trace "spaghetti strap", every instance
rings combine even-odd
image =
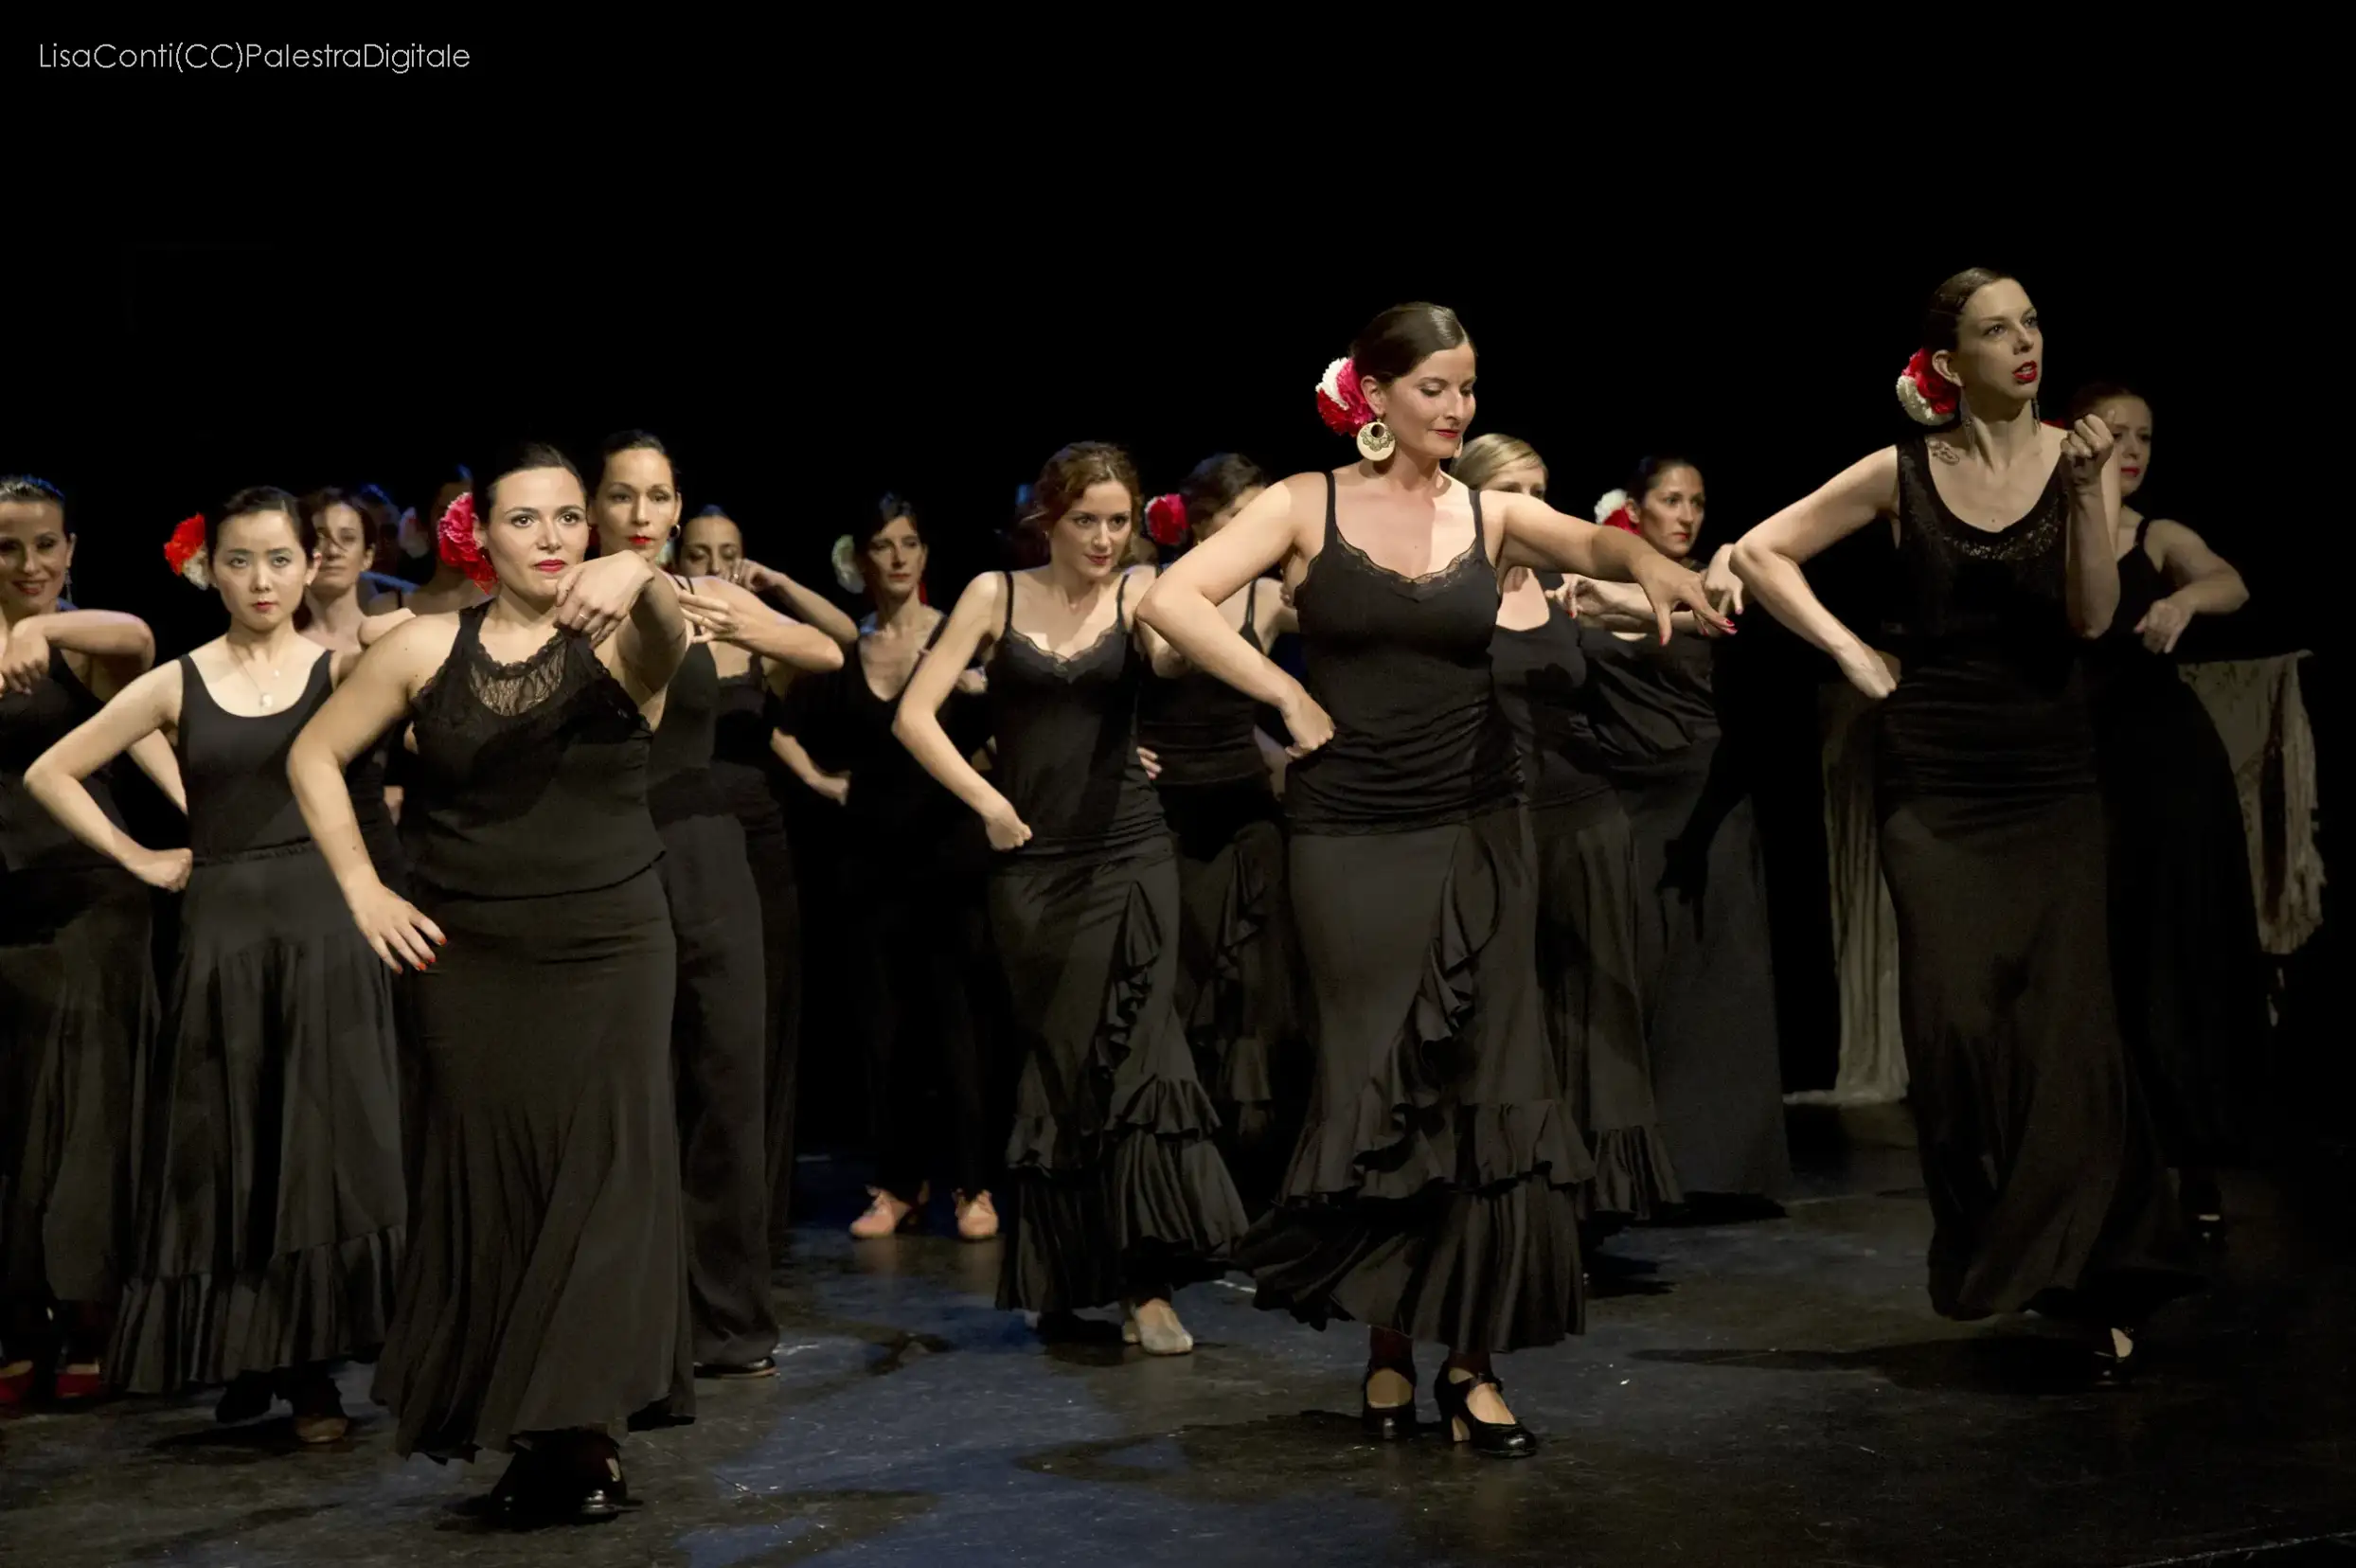
[[[1011,570],[1002,572],[1006,584],[1006,605],[1002,623],[1001,641],[1011,633],[1011,615],[1014,599],[1013,574]]]
[[[1325,472],[1328,493],[1325,519],[1325,534],[1321,548],[1330,546],[1338,533],[1337,505],[1338,488],[1334,473],[1330,470]]]
[[[1475,526],[1475,544],[1493,566],[1495,559],[1488,551],[1481,500],[1481,492],[1477,488],[1467,487]]]

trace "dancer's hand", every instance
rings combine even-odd
[[[168,892],[179,892],[185,887],[192,869],[192,850],[183,847],[149,852],[128,866],[134,875],[152,887]]]
[[[2152,652],[2164,654],[2171,652],[2193,617],[2192,613],[2171,597],[2159,599],[2134,627],[2134,633],[2142,638],[2145,647]]]
[[[732,583],[757,595],[784,591],[792,586],[792,579],[786,576],[749,559],[740,559],[727,578]]]
[[[984,696],[988,690],[986,673],[979,667],[970,667],[958,675],[955,688],[957,693],[972,696]]]
[[[1286,750],[1289,757],[1297,759],[1315,752],[1330,740],[1334,733],[1334,724],[1329,714],[1296,682],[1278,712],[1292,739]]]
[[[820,773],[809,786],[823,798],[840,806],[847,804],[850,784],[850,775],[847,774],[833,774]]]
[[[2098,488],[2102,472],[2114,450],[2113,435],[2106,423],[2097,416],[2089,415],[2081,419],[2064,435],[2062,453],[2071,484],[2076,490],[2086,490]]]
[[[1021,847],[1031,839],[1031,831],[1015,811],[1011,804],[1002,798],[984,816],[989,842],[995,850],[1007,851]]]
[[[1643,589],[1653,609],[1661,644],[1666,645],[1671,637],[1673,614],[1681,609],[1692,612],[1698,629],[1722,634],[1733,634],[1733,622],[1719,613],[1701,576],[1657,553],[1639,559],[1632,567],[1633,579]]]
[[[356,925],[374,952],[397,973],[405,966],[421,971],[436,962],[435,947],[447,941],[439,928],[408,901],[378,883],[347,897]]]
[[[682,587],[677,596],[679,606],[700,641],[732,642],[742,628],[742,622],[734,605],[716,596],[701,595]]]
[[[1150,780],[1158,780],[1162,770],[1158,754],[1148,748],[1139,745],[1136,754],[1142,767]]]
[[[1898,663],[1888,655],[1860,643],[1835,658],[1844,676],[1867,698],[1878,701],[1887,697],[1897,687]]]
[[[46,675],[50,659],[50,647],[36,616],[28,616],[16,622],[0,641],[0,692],[30,693]]]
[[[1732,568],[1732,546],[1725,546],[1717,551],[1703,576],[1704,584],[1714,604],[1730,616],[1739,615],[1745,608],[1743,584]]]
[[[638,598],[652,579],[653,569],[634,551],[624,551],[584,561],[559,576],[556,597],[558,626],[599,643],[617,630],[628,618]]]

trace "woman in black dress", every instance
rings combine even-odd
[[[1649,1061],[1667,1148],[1687,1198],[1739,1214],[1773,1203],[1790,1185],[1763,860],[1741,757],[1726,743],[1713,686],[1718,649],[1706,626],[1680,620],[1666,647],[1643,633],[1647,607],[1619,585],[1580,583],[1578,637],[1588,659],[1590,723],[1596,757],[1618,792],[1632,829],[1639,899],[1638,986],[1645,1004]],[[1706,513],[1702,472],[1682,457],[1651,456],[1640,461],[1610,516],[1673,561],[1690,559]],[[1704,581],[1723,612],[1740,610],[1729,545],[1711,563]]]
[[[919,1222],[935,1175],[945,1179],[960,1238],[982,1241],[997,1235],[1000,1223],[991,1191],[1004,1141],[1003,1124],[992,1125],[985,1032],[975,1012],[976,965],[987,953],[982,897],[991,854],[979,820],[923,768],[891,732],[898,701],[940,637],[948,617],[923,601],[928,554],[913,507],[889,493],[878,505],[875,527],[851,539],[853,558],[874,609],[842,670],[797,686],[785,712],[780,749],[793,772],[844,814],[852,980],[878,1144],[878,1173],[870,1205],[849,1227],[857,1239],[880,1239]],[[988,736],[979,672],[966,671],[955,681],[937,719],[963,757],[972,755]],[[813,745],[832,766],[822,770],[810,753]]]
[[[1900,398],[1919,422],[1952,427],[1876,453],[1743,536],[1734,564],[1752,593],[1786,624],[1829,653],[1854,686],[1879,701],[1877,785],[1883,863],[1898,917],[1903,1035],[1920,1153],[1935,1221],[1928,1276],[1935,1309],[1961,1320],[2028,1309],[2079,1319],[2095,1336],[2097,1375],[2115,1378],[2132,1365],[2134,1327],[2156,1303],[2193,1287],[2149,1116],[2120,1040],[2106,940],[2104,826],[2079,651],[2109,627],[2119,597],[2114,533],[2118,488],[2110,435],[2097,419],[2054,431],[2036,418],[2043,330],[2023,285],[2005,275],[1976,268],[1952,276],[1934,294]],[[1889,518],[1898,548],[1888,658],[1830,615],[1811,592],[1800,566],[1836,541]]]
[[[333,651],[355,655],[364,648],[364,629],[371,618],[403,608],[401,595],[374,597],[364,592],[364,575],[359,567],[374,554],[375,531],[368,513],[343,490],[330,488],[305,494],[300,504],[317,543],[318,568],[305,593],[302,632],[310,639]],[[401,744],[401,736],[390,733],[354,763],[348,777],[355,812],[380,881],[398,891],[407,890],[396,818],[386,792],[392,751]],[[366,612],[362,600],[373,597]]]
[[[1534,846],[1538,885],[1537,961],[1549,1035],[1565,1100],[1585,1134],[1597,1167],[1594,1185],[1580,1191],[1590,1224],[1584,1240],[1619,1222],[1646,1220],[1683,1198],[1656,1106],[1647,1051],[1638,964],[1640,904],[1634,848],[1627,814],[1596,757],[1588,709],[1593,694],[1580,625],[1535,571],[1518,566],[1505,573],[1490,652],[1495,692],[1520,754]],[[1533,449],[1510,437],[1490,434],[1470,441],[1451,472],[1472,490],[1546,496],[1547,470]]]
[[[231,615],[229,633],[135,680],[28,769],[26,784],[74,835],[155,885],[186,887],[163,1031],[134,1087],[135,1245],[108,1357],[109,1383],[139,1394],[229,1382],[216,1414],[223,1421],[250,1419],[287,1397],[302,1441],[332,1442],[348,1430],[330,1363],[373,1351],[386,1336],[405,1225],[392,998],[387,976],[337,912],[336,882],[307,833],[286,783],[286,758],[298,732],[356,660],[303,638],[294,621],[314,562],[301,508],[280,490],[241,490],[204,527],[202,567]],[[159,732],[172,739],[187,791],[189,849],[154,852],[131,841],[81,781],[132,746]]]
[[[716,642],[710,650],[721,679],[710,772],[715,789],[742,829],[760,905],[766,1042],[764,1139],[770,1255],[782,1258],[790,1233],[801,1017],[802,956],[801,898],[783,810],[775,790],[779,759],[775,748],[777,698],[790,686],[793,668],[731,643]],[[758,564],[745,553],[742,530],[723,508],[706,506],[681,529],[676,558],[687,577],[717,579],[759,593],[775,587],[801,617],[841,643],[855,639],[857,630],[842,612],[790,579]]]
[[[155,1002],[150,957],[150,893],[139,877],[71,835],[27,791],[23,775],[34,760],[152,664],[152,634],[133,615],[72,608],[63,597],[76,542],[62,493],[44,480],[14,475],[0,480],[0,1408],[30,1398],[45,1376],[56,1399],[87,1399],[102,1388],[100,1360],[120,1287],[130,1220],[131,1099],[134,1073],[153,1032]],[[134,750],[175,801],[181,798],[176,766],[160,736]],[[121,827],[103,770],[87,786],[100,812]],[[159,860],[147,868],[162,883],[176,880],[177,866]]]
[[[399,1303],[379,1366],[375,1396],[396,1413],[396,1452],[469,1458],[480,1448],[518,1454],[493,1497],[517,1513],[609,1518],[628,1498],[612,1432],[635,1413],[682,1418],[692,1409],[690,1319],[669,1052],[676,946],[656,864],[664,850],[646,807],[651,719],[690,637],[673,588],[633,552],[584,562],[593,531],[579,472],[553,448],[527,445],[484,468],[459,519],[497,573],[498,593],[465,613],[414,617],[383,639],[297,739],[287,767],[304,815],[342,889],[348,919],[386,968],[413,970],[408,1023],[423,1067],[423,1168]],[[404,809],[415,905],[378,881],[353,814],[343,769],[402,722],[416,731],[416,778]]]
[[[764,1085],[770,1049],[760,902],[743,832],[711,773],[721,699],[717,648],[730,644],[731,657],[766,657],[781,682],[794,671],[840,668],[844,651],[832,636],[783,619],[744,590],[718,578],[681,579],[679,602],[697,633],[669,684],[649,762],[648,799],[665,851],[659,868],[679,946],[673,1032],[698,1376],[753,1379],[774,1375],[777,1328],[771,1295],[770,1176]],[[599,554],[637,553],[652,565],[674,542],[682,505],[671,460],[656,437],[633,430],[609,437],[594,499]]]
[[[2240,574],[2182,523],[2151,517],[2126,504],[2145,482],[2151,452],[2151,410],[2146,399],[2124,387],[2097,384],[2073,399],[2072,418],[2099,418],[2117,441],[2121,505],[2116,532],[2121,596],[2108,633],[2095,646],[2090,673],[2100,777],[2110,823],[2112,954],[2122,1031],[2151,1104],[2163,1156],[2177,1170],[2183,1204],[2198,1232],[2213,1236],[2224,1221],[2214,1168],[2246,1154],[2248,1115],[2268,1032],[2265,963],[2258,938],[2247,844],[2230,759],[2205,706],[2172,668],[2175,646],[2194,616],[2231,614],[2249,598]]]
[[[1287,759],[1282,746],[1260,731],[1258,704],[1225,682],[1188,668],[1172,654],[1158,662],[1140,706],[1140,741],[1158,766],[1155,782],[1178,860],[1182,926],[1177,1004],[1204,1083],[1222,1117],[1227,1159],[1256,1205],[1271,1196],[1286,1149],[1273,1147],[1279,1052],[1293,1030],[1279,791]],[[1212,537],[1267,487],[1267,476],[1246,457],[1222,453],[1195,466],[1174,495],[1155,500],[1195,543]],[[1279,581],[1257,578],[1220,609],[1256,650],[1266,651],[1295,626]]]
[[[1473,347],[1452,312],[1417,303],[1378,315],[1318,391],[1328,423],[1357,437],[1362,463],[1282,480],[1155,584],[1143,615],[1193,664],[1277,708],[1301,757],[1288,773],[1291,894],[1314,1001],[1318,1085],[1278,1203],[1239,1256],[1257,1275],[1262,1306],[1288,1308],[1312,1324],[1351,1317],[1373,1331],[1363,1417],[1384,1438],[1413,1431],[1413,1341],[1450,1346],[1435,1392],[1455,1438],[1498,1455],[1530,1452],[1535,1439],[1511,1417],[1490,1366],[1491,1353],[1553,1343],[1579,1328],[1582,1303],[1574,1190],[1594,1169],[1560,1089],[1536,977],[1537,880],[1511,735],[1494,703],[1490,657],[1502,567],[1531,565],[1641,581],[1663,608],[1707,605],[1698,579],[1633,539],[1558,513],[1525,494],[1479,495],[1447,474],[1472,413]],[[1307,688],[1240,637],[1217,608],[1256,576],[1287,566],[1307,656]]]
[[[1175,1287],[1218,1274],[1245,1217],[1214,1139],[1218,1118],[1199,1081],[1175,1008],[1179,889],[1169,840],[1136,747],[1136,710],[1153,638],[1133,617],[1146,573],[1120,569],[1140,495],[1132,462],[1117,447],[1080,442],[1054,454],[1033,489],[1031,532],[1044,535],[1048,563],[1027,571],[984,575],[970,584],[903,692],[895,729],[920,764],[980,816],[1000,860],[990,882],[990,916],[1026,1048],[1007,1156],[1008,1209],[999,1305],[1036,1312],[1052,1332],[1077,1310],[1124,1300],[1126,1329],[1151,1354],[1186,1354],[1193,1344],[1169,1301]],[[997,761],[991,779],[974,770],[937,717],[963,671],[984,650]]]

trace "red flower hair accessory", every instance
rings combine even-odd
[[[1188,522],[1183,498],[1174,492],[1154,497],[1146,505],[1145,517],[1149,535],[1158,545],[1174,548],[1186,543],[1188,537]]]
[[[205,518],[201,514],[183,519],[164,546],[164,556],[172,571],[199,589],[209,589],[212,585],[209,571],[209,554],[206,543]]]
[[[475,514],[472,492],[464,492],[453,500],[440,518],[437,528],[439,559],[456,568],[488,593],[495,591],[498,577],[474,536]]]
[[[1352,361],[1346,358],[1332,361],[1326,369],[1317,386],[1317,402],[1320,418],[1338,436],[1352,437],[1376,418],[1365,400]]]
[[[1929,352],[1918,348],[1896,382],[1897,397],[1910,418],[1920,425],[1937,426],[1951,422],[1956,415],[1960,390],[1933,368]]]
[[[1594,515],[1598,525],[1639,535],[1641,530],[1635,516],[1633,504],[1624,490],[1615,490],[1608,492],[1596,503]]]

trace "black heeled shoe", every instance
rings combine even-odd
[[[1462,1381],[1451,1377],[1452,1368],[1443,1366],[1436,1381],[1435,1395],[1453,1443],[1469,1443],[1475,1452],[1496,1457],[1526,1457],[1536,1452],[1537,1437],[1517,1421],[1506,1424],[1489,1423],[1472,1415],[1469,1406],[1470,1392],[1485,1383],[1497,1388],[1502,1396],[1502,1383],[1490,1373],[1480,1373]]]
[[[612,1519],[633,1506],[616,1448],[603,1434],[583,1433],[577,1439],[562,1437],[518,1452],[490,1498],[494,1510],[513,1524],[526,1525],[551,1523],[598,1523]]]
[[[1412,1363],[1397,1363],[1370,1361],[1362,1379],[1362,1401],[1361,1423],[1365,1434],[1380,1442],[1399,1442],[1412,1439],[1419,1431],[1415,1403],[1416,1374]],[[1402,1377],[1408,1385],[1408,1399],[1398,1405],[1377,1405],[1365,1397],[1365,1389],[1375,1373],[1388,1370]]]

